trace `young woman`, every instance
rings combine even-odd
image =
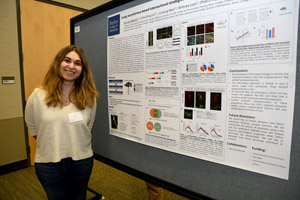
[[[37,175],[50,200],[67,199],[86,199],[86,192],[93,165],[93,154],[91,146],[91,131],[95,118],[98,94],[87,58],[82,49],[75,45],[71,45],[62,49],[58,52],[49,69],[41,86],[33,91],[27,102],[25,112],[25,118],[30,134],[36,138],[37,146],[35,158],[35,167]]]

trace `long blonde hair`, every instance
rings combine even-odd
[[[98,99],[99,94],[96,88],[91,70],[89,65],[88,60],[83,50],[79,47],[75,45],[70,45],[63,48],[58,52],[51,65],[42,83],[42,88],[46,91],[46,95],[45,100],[47,106],[51,106],[55,107],[58,105],[62,106],[61,92],[63,80],[64,80],[60,72],[60,66],[62,62],[65,57],[69,52],[74,51],[80,56],[82,65],[82,71],[79,77],[75,81],[75,89],[71,92],[73,96],[73,102],[78,109],[83,110],[87,106],[92,108],[95,102],[95,99]]]

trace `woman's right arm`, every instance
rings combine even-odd
[[[25,118],[26,124],[28,128],[30,135],[34,137],[36,140],[37,135],[36,131],[36,127],[34,114],[35,114],[34,110],[35,94],[35,90],[28,99],[28,100],[26,104],[25,111]]]

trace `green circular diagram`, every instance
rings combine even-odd
[[[161,124],[159,123],[155,123],[154,126],[154,128],[158,133],[161,129]]]
[[[161,112],[159,109],[155,109],[153,113],[156,118],[160,118],[162,113]]]

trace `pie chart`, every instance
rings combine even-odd
[[[207,66],[205,64],[200,67],[201,71],[203,71],[203,72],[207,70]]]
[[[209,70],[210,72],[214,71],[215,66],[212,64],[210,64],[208,68],[208,72]]]

